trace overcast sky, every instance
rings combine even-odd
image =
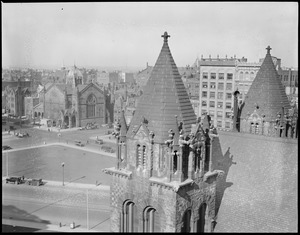
[[[75,63],[78,67],[101,66],[123,66],[145,68],[147,62],[151,65],[155,64],[163,43],[162,34],[166,31],[170,34],[169,45],[174,59],[177,66],[191,65],[197,57],[216,57],[235,56],[239,58],[244,56],[251,62],[257,62],[266,55],[266,46],[271,45],[271,55],[281,58],[282,65],[290,67],[297,67],[298,61],[298,2],[172,2],[100,2],[93,3],[2,3],[2,66],[20,66],[24,67],[41,66],[61,67],[62,64],[69,66]]]

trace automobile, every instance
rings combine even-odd
[[[31,179],[27,181],[29,185],[38,186],[43,185],[43,183],[42,179]]]
[[[96,144],[100,144],[100,145],[104,143],[102,139],[96,139],[95,142]]]
[[[77,130],[85,130],[87,128],[83,127],[81,127]]]
[[[2,146],[2,150],[8,150],[13,149],[9,146],[7,145],[3,145],[5,146]]]
[[[13,176],[6,178],[6,183],[11,183],[18,184],[22,183],[22,177],[16,176]]]
[[[21,138],[25,137],[29,137],[29,134],[27,133],[20,133],[22,132],[16,134],[16,135]]]
[[[75,141],[75,145],[82,147],[84,147],[84,144],[80,141]]]

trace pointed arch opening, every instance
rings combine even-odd
[[[208,222],[209,224],[208,215],[208,210],[207,205],[208,204],[204,203],[200,206],[199,211],[199,218],[197,222],[197,232],[201,233],[208,232],[209,230]]]
[[[87,108],[86,115],[87,113],[87,118],[90,118],[95,117],[96,103],[96,97],[92,94],[90,94],[87,99],[86,106],[87,107],[86,110]]]
[[[181,228],[181,232],[190,232],[191,230],[191,209],[187,209],[184,214],[182,220],[183,223]]]

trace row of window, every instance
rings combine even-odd
[[[226,90],[232,90],[233,88],[233,84],[231,83],[226,83]],[[224,83],[218,83],[218,87],[217,88],[220,90],[224,90]],[[214,82],[210,82],[210,87],[211,89],[215,89],[216,88],[216,83]],[[208,82],[203,82],[202,84],[202,88],[208,88]]]
[[[134,217],[135,217],[134,213],[134,209],[135,203],[129,200],[128,200],[124,202],[122,210],[121,221],[121,227],[120,232],[134,232]],[[143,214],[143,232],[154,232],[154,227],[155,211],[157,211],[153,208],[148,206],[144,209]]]
[[[243,73],[244,72],[240,72],[239,75],[239,80],[244,80],[242,79],[249,80],[254,80],[255,76],[254,72],[249,72],[251,73],[247,72]]]
[[[209,107],[214,108],[216,103],[215,101],[209,101]],[[225,107],[226,109],[230,109],[232,108],[232,104],[228,102],[226,102]],[[217,108],[223,108],[223,102],[217,102]],[[202,107],[207,107],[207,101],[202,101]]]
[[[217,118],[223,118],[223,111],[218,111],[216,112]],[[227,111],[226,113],[225,111],[225,118],[230,118],[232,117],[232,113],[231,111]],[[207,113],[209,114],[211,118],[214,118],[215,114],[215,111],[211,110]]]
[[[224,92],[217,92],[217,100],[218,99],[222,99],[223,101],[224,93]],[[216,96],[215,98],[216,95],[216,92],[212,92],[212,90],[209,94],[209,99],[210,98],[214,98],[215,100]],[[226,99],[228,100],[232,99],[232,93],[226,93]],[[207,98],[208,96],[207,94],[209,93],[207,91],[203,91],[202,93],[202,97],[205,98]]]
[[[223,73],[218,73],[218,79],[220,80],[224,80],[225,78],[225,74]],[[205,79],[208,79],[209,77],[209,73],[207,72],[203,72],[202,76],[204,80]],[[233,75],[232,73],[228,73],[226,74],[227,80],[231,80],[233,79]],[[217,79],[217,73],[210,73],[210,79]]]

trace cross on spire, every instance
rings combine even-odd
[[[265,49],[267,50],[267,54],[270,54],[270,50],[273,49],[269,46]]]
[[[167,34],[169,33],[165,32],[161,37],[165,38],[164,39],[164,42],[168,42],[168,37],[169,37],[171,36]]]

